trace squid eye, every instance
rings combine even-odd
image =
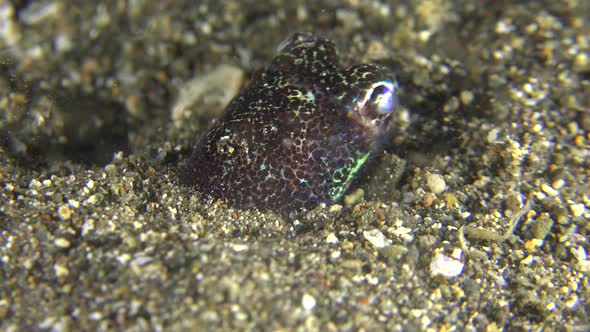
[[[362,121],[366,125],[378,125],[382,119],[391,114],[397,105],[397,94],[395,82],[389,81],[382,81],[373,84],[367,91],[364,98],[359,104],[359,111]]]
[[[383,115],[391,113],[396,103],[395,88],[393,82],[385,82],[382,84],[380,83],[376,86],[369,92],[369,96],[365,105],[368,109],[367,115],[372,113],[375,116]]]

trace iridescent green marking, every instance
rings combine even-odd
[[[348,188],[353,179],[370,156],[370,153],[367,153],[359,158],[354,160],[351,166],[350,166],[336,170],[343,173],[347,173],[347,178],[343,181],[341,180],[333,181],[339,185],[334,187],[329,190],[329,196],[332,201],[336,202],[340,200]]]

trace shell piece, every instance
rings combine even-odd
[[[240,208],[270,209],[281,212],[290,212],[304,207],[311,208],[320,203],[338,202],[360,170],[373,155],[382,151],[384,143],[393,129],[389,120],[397,105],[397,86],[392,73],[384,67],[372,64],[363,64],[341,69],[333,42],[323,38],[301,33],[294,35],[279,47],[279,53],[262,74],[257,77],[232,100],[222,116],[195,146],[186,172],[188,182],[198,188],[201,192]]]

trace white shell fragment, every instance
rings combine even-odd
[[[187,82],[180,88],[179,95],[172,109],[171,116],[175,126],[182,127],[187,119],[193,111],[195,103],[206,97],[211,101],[213,99],[219,102],[217,109],[221,112],[225,107],[238,92],[244,78],[244,72],[239,68],[228,65],[220,65],[209,72]]]
[[[465,264],[455,258],[447,256],[440,252],[434,256],[434,257],[430,265],[431,273],[434,277],[434,275],[441,275],[446,277],[451,278],[459,276],[462,272],[464,265]]]
[[[378,248],[382,248],[386,246],[388,241],[386,239],[383,233],[377,229],[372,229],[374,230],[367,231],[363,231],[363,235],[366,240],[374,246]]]

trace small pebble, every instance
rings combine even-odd
[[[414,237],[411,233],[412,233],[412,229],[406,227],[400,226],[392,231],[392,233],[402,239],[404,242],[408,243],[412,241],[413,241]]]
[[[302,303],[302,307],[306,310],[311,310],[315,307],[317,303],[315,298],[311,295],[306,293],[306,294],[303,295],[301,303]]]
[[[28,186],[29,188],[34,190],[38,189],[42,187],[42,183],[39,181],[35,179],[34,179],[30,181]]]
[[[431,206],[437,198],[435,194],[430,193],[426,195],[423,200],[422,203],[425,208],[427,208]]]
[[[524,250],[525,248],[528,252],[532,252],[536,250],[536,249],[540,247],[544,244],[544,239],[534,238],[526,241],[525,240],[524,246]]]
[[[117,173],[117,167],[113,164],[109,164],[104,167],[104,168],[107,174],[112,175],[116,175]]]
[[[472,92],[468,90],[465,90],[461,92],[460,97],[461,102],[465,105],[468,105],[473,101],[474,97],[474,96]]]
[[[329,207],[328,211],[332,213],[337,213],[341,211],[342,209],[342,205],[338,204],[333,204]]]
[[[336,244],[340,241],[339,240],[333,232],[331,232],[327,235],[326,240],[326,242],[332,244]]]
[[[54,244],[58,247],[62,248],[66,248],[70,247],[71,243],[67,239],[63,238],[57,238],[54,242]]]
[[[585,212],[585,205],[581,203],[579,204],[572,204],[569,206],[573,216],[576,217],[582,216]]]
[[[344,202],[345,206],[349,207],[362,201],[364,194],[364,190],[360,188],[359,188],[344,196]]]
[[[584,261],[588,259],[588,257],[585,249],[581,246],[578,247],[574,249],[573,247],[570,251],[578,261]]]
[[[533,128],[532,126],[531,130],[533,133],[538,133],[542,131],[543,127],[542,125],[537,123],[538,124],[533,125]]]
[[[547,217],[541,217],[534,221],[534,222],[531,227],[531,231],[535,239],[538,239],[543,240],[550,232],[554,224],[553,220]]]
[[[556,196],[558,193],[558,191],[557,191],[553,188],[547,184],[546,185],[545,183],[541,185],[541,190],[546,194],[549,196]]]
[[[426,179],[429,187],[432,193],[436,194],[440,193],[446,189],[446,184],[442,176],[438,174],[428,174]]]
[[[577,122],[571,121],[573,122],[568,123],[567,127],[570,134],[575,135],[577,134],[579,130],[579,126]]]
[[[520,263],[524,265],[529,265],[533,263],[534,261],[534,257],[532,255],[528,255],[528,256],[521,260]]]
[[[392,232],[394,235],[399,236],[406,234],[410,234],[412,231],[412,229],[406,227],[400,226],[402,227],[395,228]]]
[[[64,204],[58,208],[57,214],[58,212],[58,217],[62,220],[67,220],[71,218],[72,211],[71,210],[69,206],[70,205]]]
[[[557,179],[552,183],[552,187],[558,190],[562,188],[566,184],[565,180],[561,179]]]
[[[98,201],[98,199],[96,195],[93,195],[89,196],[87,200],[85,202],[86,205],[93,205],[97,203]]]
[[[242,252],[246,251],[250,248],[248,245],[240,243],[231,243],[227,245],[236,252]]]
[[[69,270],[67,267],[58,263],[54,265],[54,271],[57,277],[59,278],[68,276],[70,271]]]
[[[581,71],[584,70],[588,69],[590,65],[590,61],[588,55],[584,53],[578,53],[574,59],[574,69]]]
[[[337,259],[341,257],[341,252],[340,250],[336,250],[330,253],[330,257],[331,261],[337,260]]]
[[[489,144],[490,143],[497,143],[499,142],[499,138],[501,131],[501,129],[499,128],[494,128],[488,132],[486,138]]]

